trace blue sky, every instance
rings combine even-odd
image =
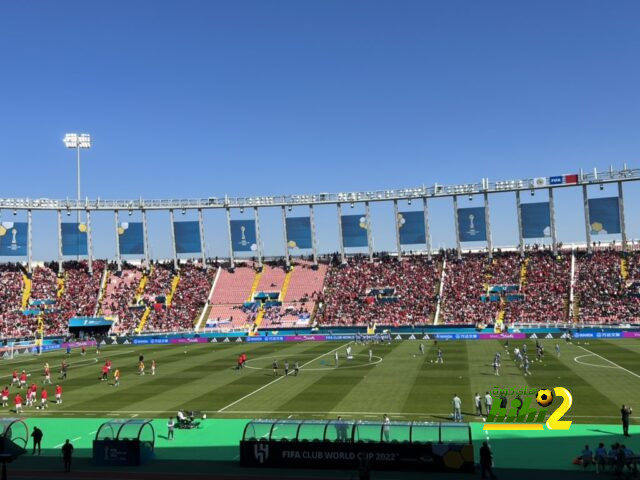
[[[0,160],[2,167],[2,197],[75,197],[75,156],[60,142],[66,131],[91,132],[95,146],[83,155],[83,193],[93,198],[171,198],[367,190],[440,183],[456,183],[553,175],[626,164],[639,167],[640,3],[628,1],[544,1],[534,2],[486,1],[186,1],[153,1],[124,2],[42,1],[4,2],[0,7]],[[578,190],[558,193],[558,235],[567,242],[584,240],[580,194]],[[518,235],[512,196],[501,195],[492,200],[494,239],[498,245],[515,244]],[[34,257],[41,259],[56,258],[54,214],[39,214],[34,217]],[[432,207],[434,246],[454,244],[451,200],[438,200]],[[375,249],[394,249],[393,221],[389,204],[373,208]],[[206,215],[207,252],[226,256],[227,242],[223,214]],[[323,252],[337,249],[336,209],[318,209],[319,242]],[[168,256],[171,248],[167,213],[150,218],[153,256]],[[112,217],[95,215],[96,255],[112,257],[114,250]],[[264,212],[263,229],[266,254],[282,254],[279,211]],[[630,205],[640,200],[637,184],[625,189],[630,236],[640,237],[640,224]],[[616,194],[612,189],[595,195]]]

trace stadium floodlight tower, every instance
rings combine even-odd
[[[67,133],[63,140],[67,148],[72,148],[76,149],[77,155],[77,200],[79,205],[81,192],[80,179],[80,149],[89,149],[91,146],[91,135],[84,133],[80,134],[74,133]]]
[[[63,141],[66,147],[76,149],[77,169],[77,203],[76,207],[78,208],[77,213],[77,223],[80,224],[80,208],[79,210],[81,195],[80,166],[80,149],[89,149],[91,146],[91,138],[90,134],[84,133],[79,134],[75,133],[67,133],[64,138]]]

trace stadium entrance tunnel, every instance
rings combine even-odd
[[[140,465],[154,458],[155,432],[151,420],[143,419],[115,419],[102,424],[97,431],[93,444],[93,461],[94,465],[115,466],[133,466]]]
[[[253,420],[246,425],[240,445],[240,462],[243,467],[353,469],[364,466],[373,470],[408,470],[438,472],[474,473],[474,454],[470,425],[462,423],[418,422],[390,422],[350,421],[338,419],[330,421],[314,420]]]

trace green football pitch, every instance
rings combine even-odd
[[[9,385],[13,368],[30,374],[29,381],[42,385],[44,362],[51,364],[53,385],[49,387],[50,407],[44,411],[27,406],[23,414],[30,417],[121,418],[165,418],[181,409],[202,411],[210,418],[334,418],[339,414],[346,418],[374,420],[386,413],[394,420],[448,421],[451,410],[451,399],[455,393],[461,397],[466,421],[483,421],[474,415],[473,395],[501,388],[546,388],[563,386],[573,394],[573,406],[564,418],[577,423],[618,423],[620,406],[640,398],[640,342],[632,340],[594,341],[560,345],[560,357],[555,354],[555,340],[542,340],[546,352],[543,362],[533,362],[530,376],[525,377],[499,341],[440,341],[436,346],[433,341],[407,340],[378,345],[362,345],[344,342],[190,344],[185,346],[140,346],[126,345],[103,348],[99,356],[92,348],[85,357],[75,348],[68,361],[70,365],[68,380],[58,380],[58,371],[65,352],[46,353],[40,356],[24,356],[1,361],[1,378]],[[101,366],[108,357],[122,373],[121,385],[115,388],[111,375],[108,382],[99,381]],[[283,365],[287,359],[292,369],[296,360],[301,366],[299,376],[283,376]],[[501,376],[493,375],[491,363],[496,351],[502,352]],[[53,404],[53,388],[59,382],[64,389],[62,405]],[[246,368],[240,371],[235,369],[237,355],[244,352],[248,357]],[[138,375],[138,357],[144,355],[147,375]],[[435,364],[436,348],[442,348],[444,364]],[[278,360],[280,377],[273,377],[272,363]],[[352,346],[353,358],[347,361],[345,351],[348,344]],[[150,375],[151,359],[157,362],[156,376]],[[12,416],[13,401],[2,415]],[[524,342],[510,341],[510,351]],[[530,352],[535,351],[533,340],[527,340]],[[419,343],[424,343],[425,355],[419,353]],[[340,357],[336,366],[334,358],[336,351]],[[12,386],[10,401],[17,389]],[[373,356],[369,362],[369,348]]]
[[[443,342],[405,340],[379,345],[358,345],[354,343],[244,343],[192,344],[184,346],[115,346],[104,348],[98,356],[92,348],[84,357],[76,348],[71,354],[68,380],[60,381],[56,372],[65,352],[56,352],[1,361],[0,377],[9,384],[13,369],[28,371],[30,381],[42,385],[43,364],[48,361],[54,373],[52,386],[46,386],[52,395],[56,382],[64,386],[63,405],[50,404],[46,411],[26,407],[22,416],[30,427],[39,426],[45,433],[42,458],[29,456],[11,465],[11,478],[58,478],[65,475],[60,471],[59,448],[67,437],[76,445],[77,471],[73,478],[176,478],[268,478],[353,478],[353,472],[289,471],[279,470],[270,472],[241,469],[238,464],[238,444],[247,421],[252,418],[330,419],[340,415],[348,419],[379,420],[385,412],[395,421],[450,421],[451,399],[457,393],[463,400],[464,421],[470,421],[476,451],[482,441],[489,439],[501,478],[532,478],[536,467],[567,478],[585,473],[571,463],[584,444],[623,442],[638,452],[638,415],[632,419],[631,438],[621,437],[619,405],[640,399],[640,341],[626,340],[560,343],[560,357],[555,356],[555,340],[542,340],[546,353],[543,362],[533,362],[531,376],[525,377],[501,341]],[[573,405],[563,419],[575,422],[568,431],[519,432],[515,431],[482,431],[483,418],[474,416],[473,395],[501,388],[545,388],[563,386],[572,393]],[[156,431],[156,460],[132,473],[125,469],[98,470],[91,463],[91,442],[100,424],[108,419],[153,418]],[[166,439],[166,419],[182,408],[207,413],[198,430],[177,431],[174,442]],[[115,388],[111,375],[108,382],[99,381],[100,369],[107,357],[122,373],[121,385]],[[301,366],[298,376],[282,377],[283,365],[287,359],[292,368],[296,360]],[[502,352],[501,376],[493,375],[491,363],[496,351]],[[235,370],[236,358],[241,352],[248,356],[247,369]],[[138,355],[144,355],[147,375],[138,375]],[[390,479],[399,477],[393,472],[376,472],[373,478]],[[435,364],[437,347],[443,350],[444,364]],[[155,377],[150,375],[150,360],[155,359],[158,366]],[[280,376],[273,377],[272,362],[278,360]],[[353,348],[353,359],[345,359],[347,344]],[[12,404],[1,413],[13,418]],[[401,478],[422,478],[421,474],[403,474]],[[526,340],[531,352],[535,350],[533,340]],[[524,343],[511,341],[509,350]],[[425,355],[420,355],[419,344],[425,345]],[[11,387],[11,400],[18,389]]]

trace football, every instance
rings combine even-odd
[[[543,407],[547,407],[548,406],[552,403],[553,399],[553,395],[550,389],[541,389],[537,391],[536,399],[537,403],[541,406]]]

